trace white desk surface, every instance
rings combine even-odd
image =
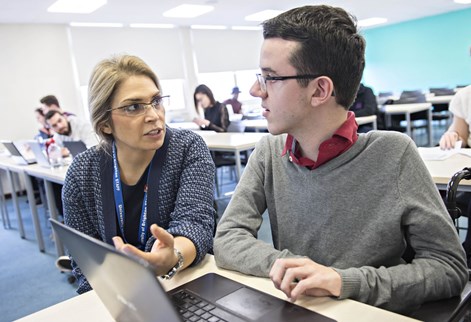
[[[421,111],[425,111],[431,108],[432,104],[430,103],[412,103],[410,104],[393,104],[383,105],[381,108],[382,111],[388,114],[398,114],[413,113]]]
[[[210,150],[233,151],[242,151],[254,148],[256,143],[264,136],[269,134],[267,133],[249,133],[229,132],[219,133],[208,131],[199,131],[198,134],[202,136],[205,142]]]
[[[427,102],[431,103],[432,104],[446,104],[450,103],[450,102],[454,96],[455,95],[444,95],[442,96],[431,96],[426,98]]]
[[[355,118],[355,119],[358,125],[369,124],[369,123],[373,123],[377,121],[377,116],[375,115],[368,115],[370,116],[356,117]]]
[[[466,167],[471,167],[471,158],[465,155],[460,154],[456,154],[446,159],[438,161],[424,161],[427,168],[432,176],[434,182],[441,189],[445,188],[448,183],[453,175],[457,172],[461,170]],[[466,190],[471,189],[471,180],[461,180],[459,186],[463,188],[462,190]]]
[[[42,166],[37,164],[33,164],[25,167],[24,171],[29,175],[47,180],[53,182],[63,185],[68,167],[69,166],[64,166],[57,168],[51,168]]]
[[[168,126],[173,128],[177,128],[193,130],[200,130],[200,128],[196,123],[192,122],[171,122],[167,123]]]
[[[366,322],[374,322],[381,321],[383,322],[418,321],[413,319],[387,311],[352,300],[335,300],[327,297],[323,298],[306,297],[299,299],[297,304],[332,318],[340,322],[345,321],[353,322],[357,321]],[[89,292],[75,297],[25,317],[16,321],[21,322],[43,322],[66,321],[71,322],[96,321],[105,322],[113,320],[103,305],[94,291]],[[205,274],[209,272],[214,272],[286,300],[285,294],[275,288],[269,279],[255,277],[217,268],[215,264],[213,256],[207,255],[201,264],[196,267],[185,270],[177,274],[174,279],[167,281],[162,281],[166,290],[172,289],[186,282]]]

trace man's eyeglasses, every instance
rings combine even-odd
[[[314,79],[324,75],[320,74],[316,75],[317,74],[306,74],[302,75],[286,76],[262,76],[264,75],[258,73],[256,75],[260,88],[263,93],[267,93],[267,84],[266,86],[267,81],[282,81],[290,79]],[[332,96],[334,96],[334,93],[332,93]]]
[[[145,114],[147,109],[151,107],[156,110],[163,108],[169,107],[170,97],[169,95],[166,96],[157,96],[153,98],[151,102],[147,103],[136,103],[124,106],[109,109],[109,111],[118,110],[122,110],[126,115],[131,116],[139,116]]]

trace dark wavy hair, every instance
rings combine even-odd
[[[216,101],[212,92],[210,88],[207,86],[203,84],[196,86],[193,97],[194,97],[194,105],[197,112],[198,112],[198,103],[195,95],[199,93],[207,95],[210,100],[211,106],[215,104],[216,102]]]

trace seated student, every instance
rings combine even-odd
[[[43,114],[45,115],[51,110],[55,110],[61,113],[65,116],[67,117],[71,116],[75,116],[76,115],[72,113],[67,111],[63,111],[56,96],[52,95],[48,95],[43,97],[39,100],[42,105]]]
[[[227,129],[230,123],[227,109],[225,105],[215,100],[214,96],[210,88],[205,85],[198,85],[194,92],[194,100],[195,108],[198,115],[198,109],[201,108],[204,110],[204,119],[197,117],[193,118],[193,122],[200,126],[201,129],[206,130],[212,130],[218,132],[227,132]]]
[[[234,194],[218,226],[214,244],[215,259],[218,266],[247,274],[270,277],[276,288],[282,290],[291,301],[296,301],[301,295],[334,297],[340,299],[348,298],[394,311],[405,312],[425,302],[458,296],[469,279],[465,257],[456,231],[433,182],[412,140],[404,134],[386,131],[374,131],[358,135],[354,115],[348,109],[353,101],[363,73],[365,42],[358,32],[353,18],[342,9],[325,6],[306,6],[290,10],[263,23],[263,40],[260,58],[261,73],[251,89],[251,94],[260,98],[271,135],[262,138],[252,154]],[[269,215],[273,246],[256,238],[266,209]],[[402,259],[407,243],[416,253],[411,263]]]
[[[238,88],[237,86],[232,89],[232,97],[224,101],[223,104],[230,104],[232,107],[233,112],[236,114],[242,114],[242,104],[238,99],[238,97],[240,93],[239,86]]]
[[[379,116],[377,101],[372,89],[360,83],[360,85],[354,102],[350,108],[350,111],[354,112],[355,117],[359,117],[375,115]],[[372,125],[366,124],[358,127],[358,133],[365,133],[373,129]],[[382,125],[379,125],[381,118],[377,116],[377,122],[378,128],[382,128]]]
[[[208,149],[201,137],[191,131],[167,128],[165,124],[165,99],[157,76],[139,57],[123,55],[101,61],[93,70],[89,84],[89,102],[92,124],[101,141],[99,145],[91,148],[75,157],[67,173],[63,189],[64,218],[67,225],[115,246],[123,252],[141,257],[153,265],[157,276],[171,278],[176,272],[189,266],[198,264],[212,247],[214,223],[213,190],[215,168]],[[72,260],[73,272],[79,283],[78,294],[90,290],[90,286],[77,265]]]
[[[54,135],[53,134],[50,128],[45,119],[45,116],[42,108],[36,108],[34,111],[37,122],[42,126],[38,129],[38,134],[34,137],[36,140],[46,140],[52,137]]]
[[[449,110],[453,115],[453,121],[449,128],[442,136],[439,143],[441,149],[454,149],[456,142],[461,141],[461,147],[471,147],[471,136],[469,135],[471,130],[471,86],[468,86],[458,91],[450,102]],[[463,246],[466,252],[469,266],[471,267],[471,212],[471,193],[467,192],[459,192],[456,197],[458,205],[462,208],[462,214],[468,217],[468,228],[466,237]]]

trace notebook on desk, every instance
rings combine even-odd
[[[196,314],[199,319],[211,321],[268,321],[272,322],[285,321],[293,322],[297,321],[332,322],[333,320],[317,313],[246,286],[242,284],[213,273],[209,273],[172,290],[167,293],[156,278],[152,268],[148,263],[140,259],[132,258],[118,251],[113,247],[96,239],[77,231],[54,220],[50,219],[55,232],[64,244],[109,312],[116,321],[191,321],[191,314]]]
[[[23,165],[27,165],[37,163],[33,153],[30,151],[28,146],[25,146],[24,141],[19,141],[15,142],[3,140],[0,143],[2,143],[11,155],[12,160],[17,164]]]

